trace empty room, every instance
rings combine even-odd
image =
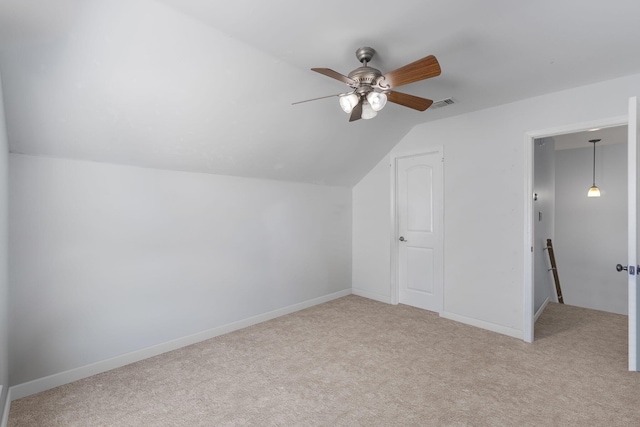
[[[339,2],[160,0],[0,0],[0,426],[358,426],[640,425],[638,294],[638,98],[640,94],[639,1],[459,1]],[[579,150],[549,151],[547,161],[539,158],[541,143],[574,134],[587,138]],[[584,241],[614,228],[619,237],[591,262]],[[547,238],[555,241],[565,299],[559,298],[548,260]],[[592,145],[587,140],[605,139],[611,129],[625,129],[612,146]],[[615,309],[589,303],[615,299]],[[587,199],[587,191],[598,183],[599,197]],[[586,286],[601,294],[585,297]]]

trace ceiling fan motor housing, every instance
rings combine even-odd
[[[356,82],[356,84],[351,86],[355,89],[360,93],[368,92],[374,89],[371,87],[377,85],[378,79],[382,78],[382,73],[378,70],[374,68],[366,66],[364,66],[356,69],[349,73],[348,77]]]

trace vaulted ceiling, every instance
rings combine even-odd
[[[638,52],[640,3],[636,0],[589,1],[580,0],[488,1],[463,0],[355,1],[236,0],[232,2],[203,0],[0,0],[0,66],[10,148],[15,153],[90,160],[157,168],[348,186],[355,184],[417,124],[530,97],[640,72]],[[400,91],[435,100],[452,97],[455,105],[419,112],[390,103],[373,119],[350,123],[334,97],[297,105],[292,102],[344,92],[346,85],[308,70],[313,67],[327,67],[344,74],[359,66],[354,53],[361,46],[371,46],[378,52],[370,64],[384,73],[433,53],[443,67],[441,76],[402,87]]]

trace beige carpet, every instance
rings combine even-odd
[[[350,295],[340,299],[13,402],[10,413],[9,426],[370,426],[640,426],[640,374],[627,372],[626,317],[618,315],[551,303],[536,325],[536,342],[532,344],[440,318],[435,314],[406,306],[392,306]]]

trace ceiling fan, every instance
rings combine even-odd
[[[340,97],[340,105],[344,111],[350,115],[350,122],[361,119],[369,119],[374,117],[385,105],[387,101],[420,111],[424,111],[432,105],[433,101],[431,100],[391,90],[397,87],[440,75],[441,69],[437,59],[432,55],[423,58],[390,72],[383,74],[377,69],[368,66],[376,51],[370,47],[362,47],[356,51],[356,57],[361,62],[362,66],[352,71],[346,76],[327,68],[312,68],[311,70],[340,81],[347,84],[352,89],[348,92],[292,103],[297,104],[336,96]]]

